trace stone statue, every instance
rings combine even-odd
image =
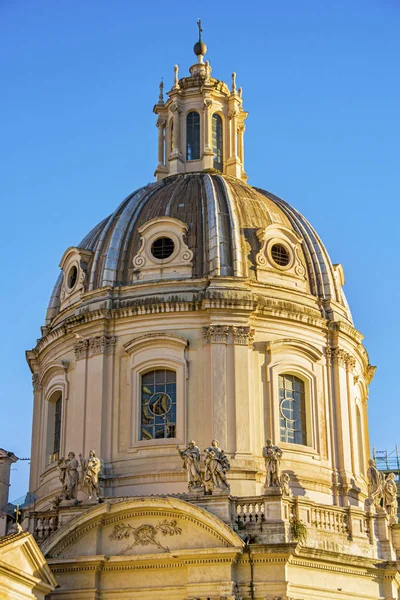
[[[368,485],[368,492],[369,496],[366,502],[366,505],[369,506],[373,505],[377,507],[380,507],[380,502],[383,497],[384,489],[384,485],[385,481],[383,473],[379,472],[376,467],[374,460],[370,458],[369,463],[369,467],[367,471]]]
[[[398,505],[397,498],[397,486],[395,480],[395,473],[389,473],[386,478],[384,483],[383,494],[383,505],[386,510],[390,520],[391,525],[398,522],[397,515],[397,509]]]
[[[290,497],[294,496],[289,486],[290,478],[289,474],[285,472],[283,472],[280,477],[280,486],[282,490],[282,494],[285,496]]]
[[[88,458],[84,460],[82,454],[79,454],[82,471],[82,476],[81,480],[84,491],[86,492],[90,499],[94,496],[98,501],[99,497],[99,473],[101,469],[101,462],[99,458],[97,458],[94,450],[90,450]]]
[[[265,488],[276,487],[281,488],[281,484],[280,465],[282,454],[282,450],[278,446],[274,446],[269,438],[266,442],[266,445],[263,449],[263,456],[265,460],[266,475]]]
[[[229,460],[222,449],[220,449],[218,440],[213,439],[210,447],[209,447],[204,450],[205,454],[205,483],[206,491],[221,490],[219,491],[230,492],[230,487],[226,478],[226,474],[230,468]]]
[[[173,88],[176,89],[180,88],[179,87],[179,67],[176,63],[176,65],[174,65],[174,84]]]
[[[59,497],[60,500],[76,500],[77,496],[77,490],[79,478],[78,469],[79,465],[74,453],[73,452],[69,452],[67,460],[63,458],[58,461],[58,466],[60,473],[60,480],[62,484],[62,491]]]
[[[194,440],[189,442],[188,446],[185,450],[181,451],[177,445],[176,448],[183,461],[183,468],[185,468],[187,473],[188,487],[189,491],[194,490],[202,489],[203,484],[200,466],[200,451]]]

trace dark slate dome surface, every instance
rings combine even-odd
[[[276,223],[290,228],[303,238],[302,251],[312,294],[318,298],[336,301],[345,305],[343,293],[335,277],[334,269],[326,250],[314,230],[305,218],[285,201],[268,192],[251,186],[238,179],[218,173],[206,171],[172,176],[139,189],[128,196],[112,214],[93,228],[77,247],[93,251],[93,258],[89,265],[85,286],[86,292],[107,286],[133,285],[133,258],[138,251],[140,240],[138,229],[150,219],[166,216],[176,218],[188,225],[187,244],[194,252],[192,278],[200,278],[216,276],[232,276],[255,278],[255,257],[260,248],[256,233],[258,229]],[[62,272],[52,293],[46,321],[47,325],[58,312]],[[217,235],[219,250],[217,264],[209,258],[210,239]]]

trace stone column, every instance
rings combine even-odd
[[[212,131],[211,112],[212,102],[211,98],[206,97],[203,101],[204,106],[203,115],[204,126],[203,128],[204,134],[203,138],[204,142],[204,146],[202,156],[204,169],[213,168],[213,163],[214,155],[212,145]]]
[[[8,452],[0,448],[0,512],[4,512],[6,510],[9,500],[10,475],[11,465],[19,459],[11,452]]]
[[[85,458],[91,449],[95,450],[104,460],[109,461],[111,457],[112,406],[112,399],[109,395],[112,379],[107,358],[113,354],[116,341],[115,336],[99,335],[89,339],[87,383],[87,395],[84,444],[82,449]]]
[[[41,465],[43,465],[43,457],[40,456],[41,450],[41,435],[40,437],[42,414],[42,393],[43,389],[39,381],[39,374],[32,374],[33,398],[33,416],[31,450],[31,462],[29,486],[29,490],[32,491],[38,488],[39,484],[39,478],[41,470]]]
[[[237,117],[238,113],[237,109],[233,109],[230,116],[231,116],[230,122],[231,140],[231,157],[236,158],[237,156]]]
[[[232,332],[234,348],[235,378],[235,421],[236,437],[236,458],[247,458],[252,454],[251,433],[254,425],[252,421],[252,405],[250,392],[250,381],[249,377],[251,372],[250,363],[249,346],[252,342],[254,336],[254,332],[250,327],[238,326],[232,326]]]
[[[157,121],[158,135],[158,166],[164,166],[165,162],[164,151],[164,139],[165,119],[160,117],[159,117]]]
[[[178,156],[181,152],[180,126],[180,118],[181,110],[177,102],[171,105],[171,111],[173,114],[173,133],[174,143],[173,154]]]
[[[204,335],[206,343],[210,343],[211,357],[211,371],[210,375],[211,379],[212,413],[212,429],[209,434],[210,440],[214,438],[218,439],[222,448],[227,449],[227,418],[226,367],[226,347],[228,339],[229,326],[221,325],[212,325],[204,328]],[[232,449],[228,448],[229,452]]]
[[[244,124],[240,124],[238,128],[238,144],[239,148],[238,149],[239,155],[239,159],[243,167],[244,165],[244,138],[245,126]]]
[[[334,420],[335,424],[337,460],[337,467],[340,474],[342,489],[341,495],[345,506],[348,502],[348,491],[352,474],[352,466],[350,432],[347,389],[347,384],[346,361],[347,354],[342,348],[334,348],[332,351],[332,372],[333,394],[333,404],[335,408]]]

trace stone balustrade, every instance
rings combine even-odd
[[[31,516],[31,523],[33,520],[33,534],[38,543],[42,542],[49,537],[52,533],[58,529],[59,525],[58,520],[59,522],[58,513],[55,511],[45,511],[47,512],[36,513]]]

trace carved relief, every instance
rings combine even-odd
[[[34,392],[37,392],[42,390],[42,387],[39,382],[39,374],[33,374],[32,377],[32,384]]]
[[[249,327],[239,327],[233,326],[232,328],[233,340],[234,344],[251,345],[254,340],[255,330]]]
[[[328,365],[337,365],[346,368],[349,372],[353,372],[355,368],[356,364],[356,359],[352,355],[341,348],[336,348],[326,347],[325,352]]]
[[[102,335],[104,336],[97,336],[89,339],[89,354],[90,356],[98,354],[110,354],[113,352],[116,342],[115,336],[108,336]]]
[[[116,336],[109,336],[104,335],[100,336],[97,336],[85,339],[81,339],[76,343],[74,347],[76,361],[87,357],[88,355],[91,356],[99,354],[111,354],[114,350],[116,342]]]
[[[125,547],[119,554],[125,554],[131,550],[136,546],[141,546],[154,545],[166,552],[170,551],[168,547],[163,545],[155,538],[160,534],[164,536],[182,535],[182,530],[178,525],[176,520],[169,520],[165,519],[156,525],[144,524],[136,528],[129,524],[116,524],[112,532],[109,536],[109,540],[124,540],[132,537],[134,538],[134,542]]]
[[[252,345],[254,340],[255,332],[253,328],[246,326],[216,325],[211,325],[203,327],[203,336],[207,344],[208,343],[227,343],[230,335],[232,336],[232,340],[235,345]]]
[[[203,328],[203,336],[207,343],[227,343],[227,341],[229,330],[229,326],[217,325],[211,325]]]
[[[74,349],[76,361],[81,359],[86,358],[88,350],[89,344],[89,340],[87,339],[81,339],[75,344]]]

